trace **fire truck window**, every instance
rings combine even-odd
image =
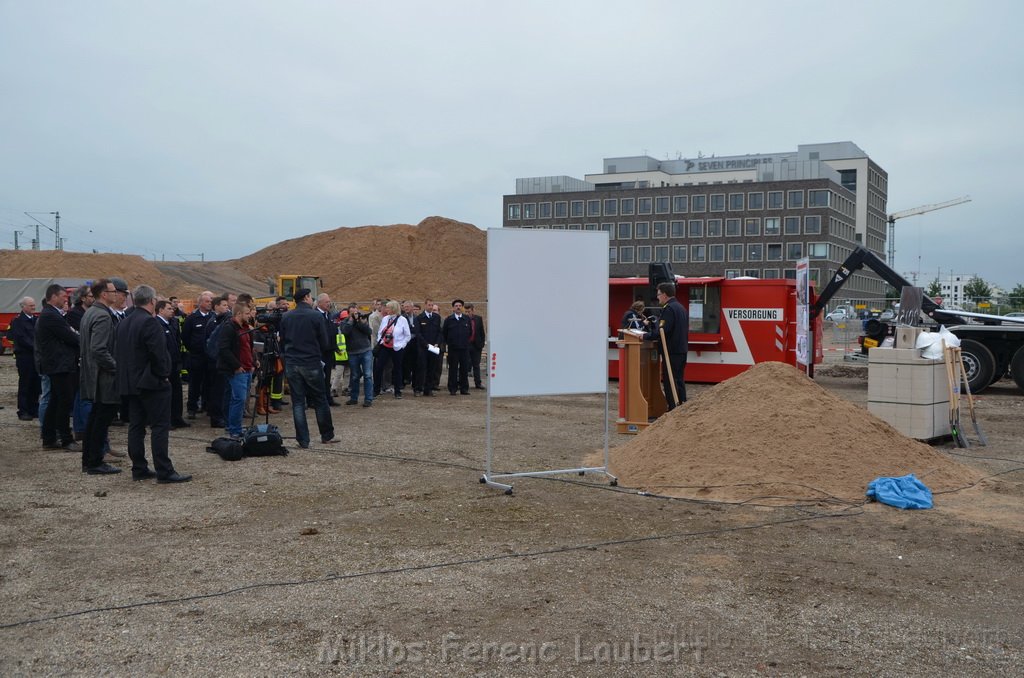
[[[689,331],[693,333],[720,334],[721,303],[719,287],[702,286],[689,288]]]

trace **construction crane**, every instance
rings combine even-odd
[[[888,241],[887,264],[891,267],[895,267],[895,220],[921,214],[957,205],[971,201],[970,196],[963,196],[955,199],[940,203],[925,205],[918,207],[893,213],[888,216]]]

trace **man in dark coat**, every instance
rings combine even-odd
[[[662,356],[662,383],[668,410],[672,410],[678,404],[686,402],[684,375],[688,349],[688,319],[686,311],[676,297],[676,288],[673,282],[662,282],[657,286],[657,298],[662,307],[660,319],[652,330],[644,335],[644,340],[655,341]],[[679,403],[673,397],[672,380],[679,397]],[[671,376],[670,374],[666,362],[671,363]],[[661,338],[662,329],[665,337],[664,343]]]
[[[36,303],[34,299],[26,296],[19,303],[21,312],[11,321],[8,336],[14,345],[15,362],[19,377],[18,388],[18,419],[24,421],[30,421],[38,416],[41,383],[35,360],[35,335],[37,318],[35,316]]]
[[[421,390],[424,396],[432,396],[434,388],[434,375],[437,365],[442,359],[440,353],[440,346],[442,342],[442,328],[440,315],[432,311],[433,303],[428,299],[424,311],[416,317],[415,322],[417,329],[415,336],[415,344],[418,356],[414,378],[414,389]],[[430,347],[434,348],[437,352],[431,351]]]
[[[483,389],[481,374],[481,360],[483,347],[485,346],[486,334],[484,326],[483,318],[475,313],[475,308],[472,303],[468,303],[465,307],[467,316],[468,314],[471,324],[470,347],[470,359],[473,377],[476,389]]]
[[[187,402],[188,419],[195,419],[197,412],[208,407],[209,387],[206,352],[205,347],[207,331],[207,325],[215,320],[212,310],[214,294],[209,291],[204,291],[198,297],[196,310],[187,316],[182,326],[181,340],[187,351],[187,367],[189,375],[189,386]]]
[[[169,379],[171,363],[160,322],[155,318],[155,291],[149,285],[140,285],[133,293],[134,311],[116,326],[116,340],[117,384],[121,394],[128,396],[129,408],[128,452],[132,462],[132,474],[134,481],[156,477],[158,483],[177,483],[190,481],[192,476],[176,472],[168,454],[171,400]],[[151,446],[155,473],[149,468],[145,452],[145,433],[148,425],[151,432]]]
[[[80,397],[85,402],[91,403],[82,441],[82,471],[93,475],[121,473],[121,469],[103,462],[103,451],[110,424],[116,413],[121,400],[117,385],[117,373],[115,357],[115,330],[114,315],[110,305],[117,291],[110,279],[102,278],[93,283],[91,294],[94,301],[87,309],[80,320],[81,362],[79,384]]]
[[[453,313],[445,319],[442,328],[443,339],[448,351],[448,389],[451,395],[455,395],[457,390],[463,395],[470,395],[468,377],[470,366],[470,344],[471,326],[469,316],[464,314],[464,302],[460,299],[455,299],[452,304]]]
[[[181,352],[180,325],[176,316],[177,309],[170,300],[159,300],[156,305],[156,316],[161,322],[161,326],[164,332],[165,341],[171,360],[171,370],[169,381],[171,388],[171,428],[183,428],[191,426],[183,417],[184,410],[183,399],[183,389],[181,377]]]
[[[70,416],[77,384],[77,372],[79,348],[79,335],[68,323],[62,310],[67,304],[67,292],[60,284],[51,284],[46,291],[46,302],[36,324],[35,343],[35,353],[40,373],[50,378],[50,399],[44,415],[41,432],[44,449],[65,449],[80,452],[81,448],[75,441],[70,425]]]

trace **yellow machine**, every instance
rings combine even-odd
[[[275,278],[268,278],[268,291],[271,296],[255,298],[255,302],[259,308],[265,307],[268,302],[274,301],[276,297],[284,297],[288,302],[290,310],[295,307],[294,296],[296,290],[303,288],[311,289],[311,301],[315,300],[322,290],[322,280],[319,276],[299,275],[279,275]]]

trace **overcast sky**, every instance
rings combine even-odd
[[[538,1],[246,2],[0,0],[0,246],[12,247],[14,229],[35,233],[25,212],[59,212],[67,250],[124,251],[154,257],[223,259],[241,256],[283,239],[343,226],[416,222],[437,214],[489,228],[501,225],[503,194],[514,193],[516,177],[597,173],[604,157],[647,154],[657,157],[787,152],[804,143],[852,140],[889,173],[889,212],[970,195],[973,202],[896,222],[897,269],[926,283],[940,271],[976,274],[1007,288],[1024,281],[1019,165],[1024,161],[1024,40],[1024,2],[832,2]],[[42,228],[43,248],[53,248],[54,233]],[[35,215],[52,228],[52,215]]]

